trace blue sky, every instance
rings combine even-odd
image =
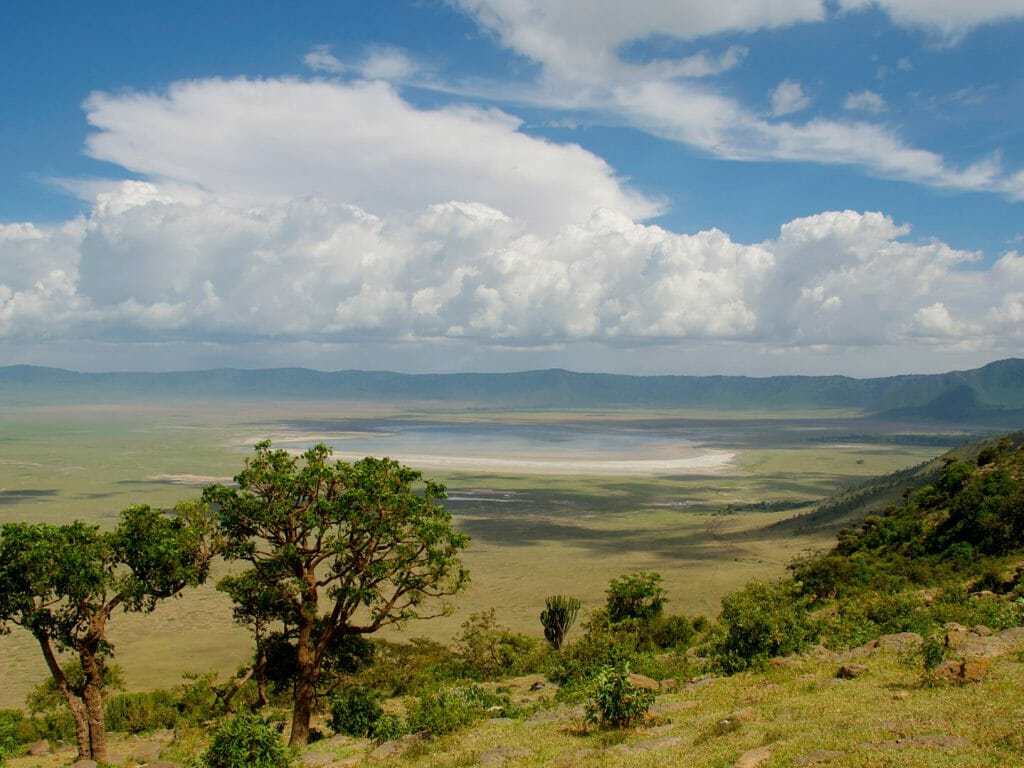
[[[3,88],[0,127],[0,364],[35,363],[89,370],[277,366],[442,371],[559,367],[639,373],[839,373],[867,376],[968,367],[1024,352],[1024,7],[1019,0],[803,0],[696,2],[488,0],[281,3],[212,1],[202,2],[13,3],[0,36]]]

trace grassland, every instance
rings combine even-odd
[[[585,722],[581,706],[552,701],[552,687],[528,691],[537,676],[500,683],[526,715],[515,719],[498,717],[446,736],[410,744],[404,753],[384,757],[369,740],[338,736],[309,745],[309,764],[372,765],[381,768],[450,768],[454,766],[506,765],[521,768],[558,765],[564,768],[658,768],[669,765],[727,768],[754,750],[762,750],[760,768],[806,765],[833,768],[997,768],[1019,765],[1024,746],[1019,722],[1024,703],[1020,680],[1024,672],[1024,654],[1019,650],[995,659],[982,681],[960,686],[929,683],[924,679],[917,653],[880,648],[855,657],[867,670],[854,680],[837,679],[840,660],[813,654],[781,660],[766,671],[682,683],[675,691],[660,694],[645,723],[629,730],[603,731]],[[171,740],[169,731],[163,737],[162,758],[185,763],[204,747],[209,736],[198,729],[183,729]],[[10,768],[54,768],[67,764],[70,754],[66,753],[9,759]],[[161,738],[160,734],[133,736],[111,734],[111,751],[129,757],[142,745]]]
[[[83,518],[107,526],[123,508],[139,502],[161,507],[197,495],[204,484],[236,474],[251,443],[258,438],[325,435],[352,425],[400,436],[409,425],[512,424],[584,431],[598,447],[604,429],[628,430],[637,437],[668,434],[699,446],[736,454],[727,470],[711,474],[655,474],[646,476],[427,471],[448,484],[455,523],[474,538],[464,558],[474,580],[469,592],[457,599],[453,616],[409,627],[403,634],[449,640],[469,613],[494,607],[502,624],[540,636],[538,616],[546,594],[573,593],[591,607],[602,603],[608,580],[622,573],[642,569],[662,572],[674,612],[716,614],[720,596],[751,579],[778,576],[794,554],[826,543],[825,533],[797,538],[764,532],[768,525],[791,516],[841,487],[936,456],[957,435],[924,435],[907,425],[864,424],[845,412],[766,414],[655,412],[601,412],[469,413],[402,409],[387,403],[196,402],[168,400],[125,405],[0,403],[0,522],[19,520],[57,522]],[[248,646],[246,634],[232,625],[227,601],[209,585],[142,617],[116,616],[111,632],[129,690],[178,683],[183,671],[230,670],[244,659]],[[27,633],[18,630],[0,639],[0,707],[20,706],[28,689],[47,674]],[[558,441],[546,446],[544,456],[557,455]],[[762,502],[775,502],[767,510],[746,511]]]

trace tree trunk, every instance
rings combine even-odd
[[[253,668],[251,667],[243,673],[238,675],[219,689],[214,688],[216,700],[220,702],[221,707],[226,714],[233,714],[234,710],[231,706],[231,702],[233,698],[238,692],[253,676]]]
[[[88,721],[88,725],[91,750],[90,759],[99,762],[107,762],[107,750],[105,730],[105,718],[103,696],[103,661],[97,658],[94,651],[90,649],[81,649],[79,654],[85,679],[84,698]]]
[[[36,634],[40,646],[45,660],[59,690],[64,697],[72,714],[75,725],[76,739],[78,751],[78,759],[89,759],[91,754],[90,735],[87,713],[83,699],[73,692],[67,679],[56,658],[46,634]]]
[[[311,716],[315,695],[315,690],[318,674],[319,660],[313,641],[313,621],[311,617],[315,616],[315,611],[302,611],[297,641],[296,663],[297,675],[294,692],[292,723],[289,741],[289,746],[305,746],[308,742]]]

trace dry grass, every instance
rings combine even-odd
[[[860,659],[870,670],[855,680],[836,680],[837,661],[795,657],[767,671],[705,681],[659,696],[645,727],[624,731],[602,731],[586,725],[576,710],[562,704],[528,720],[490,720],[449,736],[416,744],[401,757],[370,759],[374,744],[343,738],[312,744],[309,750],[334,753],[339,759],[362,755],[364,764],[390,768],[451,768],[457,766],[498,765],[523,768],[554,766],[661,768],[667,765],[728,768],[746,751],[765,746],[771,754],[763,768],[810,765],[832,768],[933,768],[978,768],[1020,765],[1024,751],[1021,727],[1024,723],[1024,690],[1020,685],[1024,666],[1011,655],[997,660],[984,681],[963,686],[924,685],[918,668],[898,653],[882,649]],[[178,743],[169,743],[164,756],[183,761],[203,748],[202,733],[187,732]],[[49,768],[69,762],[71,755],[12,759],[10,768]],[[114,734],[110,750],[129,756],[138,740]]]
[[[804,432],[777,418],[752,428],[736,417],[707,425],[710,414],[698,414],[706,420],[700,434],[717,448],[735,449],[740,457],[730,474],[647,478],[453,473],[440,477],[461,500],[450,502],[457,524],[474,537],[464,559],[474,579],[470,590],[456,601],[453,616],[411,626],[393,638],[421,635],[447,642],[470,613],[496,607],[501,623],[540,637],[539,613],[548,594],[570,592],[590,607],[601,605],[609,579],[633,570],[656,570],[664,575],[672,612],[716,615],[720,597],[751,579],[782,575],[785,564],[803,549],[827,544],[825,538],[771,538],[759,533],[766,525],[792,515],[793,511],[721,515],[728,505],[777,500],[814,499],[861,477],[911,464],[940,451],[909,447],[801,442]],[[384,423],[425,415],[398,412],[393,405],[309,404],[234,404],[228,413],[221,406],[201,403],[19,407],[0,405],[5,428],[0,440],[0,522],[11,520],[62,522],[78,518],[109,525],[121,509],[133,504],[169,505],[198,493],[200,488],[167,482],[167,476],[229,477],[239,470],[248,438],[285,431],[302,420],[365,417]],[[248,655],[246,634],[232,625],[227,600],[209,586],[160,607],[151,617],[115,616],[111,636],[130,691],[177,684],[183,672],[230,671]],[[0,707],[20,707],[29,688],[47,674],[29,635],[17,629],[0,639]],[[592,428],[590,420],[681,419],[688,414],[621,413],[425,414],[438,422],[549,422],[569,419]]]

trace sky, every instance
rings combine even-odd
[[[440,372],[558,368],[638,374],[839,374],[862,377],[971,368],[1024,353],[1024,6],[1022,0],[459,0],[355,1],[181,0],[177,2],[15,0],[6,6],[0,39],[0,364],[38,364],[88,371],[282,367]]]

